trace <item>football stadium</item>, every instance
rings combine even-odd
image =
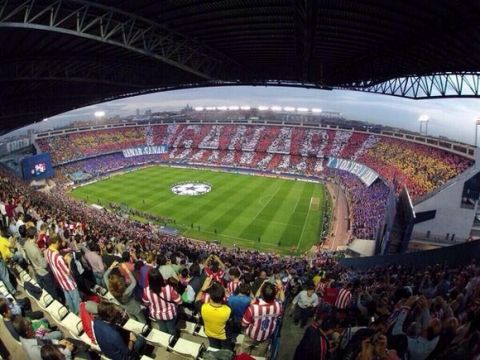
[[[0,359],[57,360],[148,360],[157,359],[234,360],[451,360],[480,360],[480,177],[478,139],[480,93],[479,4],[472,0],[423,2],[276,0],[261,1],[29,0],[0,2]]]

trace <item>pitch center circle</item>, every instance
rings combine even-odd
[[[198,182],[186,182],[174,184],[171,188],[171,190],[174,194],[182,196],[196,196],[203,195],[211,191],[212,187],[210,184]]]

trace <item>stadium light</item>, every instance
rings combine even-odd
[[[227,110],[227,106],[221,106],[216,108],[218,109],[216,110],[225,111]]]
[[[425,114],[421,114],[418,119],[420,127],[419,130],[420,134],[422,134],[423,124],[425,124],[424,128],[425,134],[426,137],[428,134],[428,128],[429,116]]]
[[[216,110],[216,107],[213,107],[212,106],[204,108],[208,111],[212,111]]]
[[[237,106],[233,105],[235,106],[230,106],[229,105],[228,110],[232,111],[236,111],[239,110],[239,106]]]
[[[271,109],[273,111],[281,111],[282,109],[282,107],[278,106],[272,106]]]
[[[105,116],[105,111],[96,111],[95,110],[94,115],[96,118],[101,118]]]
[[[204,109],[204,107],[195,107],[194,110],[197,111],[203,111]]]
[[[308,108],[302,107],[298,107],[296,110],[299,112],[308,112],[309,110]]]
[[[241,106],[240,109],[243,110],[249,110],[252,108],[249,106]]]
[[[321,113],[322,111],[322,109],[318,108],[313,108],[311,109],[312,113]]]
[[[429,116],[425,114],[423,114],[419,116],[418,121],[423,122],[427,122],[429,120]]]
[[[269,107],[267,106],[258,106],[258,110],[261,111],[265,111],[269,109]]]
[[[41,121],[45,122],[48,121],[48,118],[45,118]]]
[[[290,112],[295,111],[295,108],[290,106],[287,106],[282,109],[285,111]]]
[[[475,147],[477,147],[478,133],[478,128],[480,125],[480,117],[477,117],[475,121],[475,144],[474,142]]]

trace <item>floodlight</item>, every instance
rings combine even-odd
[[[298,107],[296,110],[299,112],[308,112],[309,110],[308,108],[302,107]]]
[[[209,106],[209,107],[204,108],[209,111],[217,110],[216,109],[216,107]]]
[[[225,111],[227,110],[227,106],[221,106],[216,108],[218,109],[216,110]]]
[[[285,111],[291,112],[295,111],[295,108],[290,106],[287,106],[282,109]]]
[[[96,111],[94,114],[94,115],[96,118],[100,118],[104,116],[105,116],[105,111]]]
[[[283,109],[279,106],[272,106],[271,109],[273,111],[280,111]]]
[[[423,122],[427,122],[429,120],[429,116],[425,114],[423,114],[419,116],[418,121]]]
[[[235,106],[230,106],[229,105],[228,110],[235,111],[239,110],[239,106],[237,106],[233,105]]]
[[[322,111],[322,109],[318,108],[313,108],[311,109],[312,113],[321,113]]]
[[[261,111],[265,111],[269,109],[269,107],[267,106],[258,106],[258,110]]]
[[[251,108],[251,107],[247,105],[245,106],[241,106],[240,109],[243,110],[250,110]]]

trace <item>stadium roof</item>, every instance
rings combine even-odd
[[[457,1],[313,0],[230,0],[226,1],[158,0],[108,0],[93,2],[78,0],[0,0],[0,128],[5,131],[75,108],[121,97],[148,92],[182,87],[242,84],[280,84],[330,89],[344,88],[416,98],[456,96],[479,96],[480,48],[480,2],[472,0]]]

